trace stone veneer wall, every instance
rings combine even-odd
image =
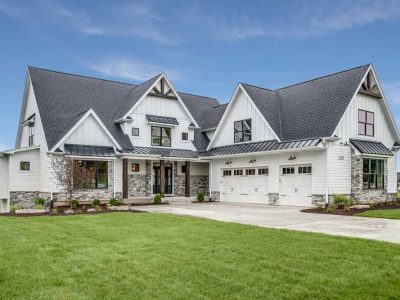
[[[108,165],[108,189],[83,189],[75,190],[72,197],[81,201],[91,201],[95,199],[106,200],[110,200],[113,196],[113,164],[109,162]],[[47,192],[41,192],[37,191],[31,192],[16,191],[12,191],[10,194],[10,205],[18,205],[24,208],[30,208],[34,207],[33,199],[38,197],[45,198],[50,198],[51,194]],[[53,201],[67,201],[67,196],[66,192],[60,192],[58,193],[53,193]],[[122,199],[122,193],[116,193],[116,198]]]
[[[396,199],[396,193],[387,193],[387,185],[388,175],[387,160],[388,159],[384,158],[384,189],[380,190],[363,190],[363,158],[355,155],[354,151],[352,151],[351,164],[351,195],[357,203],[367,203],[372,201],[379,202],[391,201]]]
[[[208,196],[209,194],[209,176],[205,175],[191,175],[190,178],[190,196],[197,196],[198,193],[201,192]]]

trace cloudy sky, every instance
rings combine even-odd
[[[142,82],[159,73],[166,72],[178,90],[203,95],[215,97],[222,103],[228,100],[238,82],[244,82],[271,88],[276,88],[368,63],[374,64],[396,120],[400,125],[400,1],[244,1],[105,1],[58,1],[42,0],[34,1],[0,0],[0,150],[13,147],[23,90],[25,72],[28,65],[79,74],[135,83]]]

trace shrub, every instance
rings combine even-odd
[[[353,205],[354,205],[354,201],[350,196],[346,196],[341,194],[334,194],[333,197],[333,203],[337,205],[338,206],[342,206],[345,210],[349,210],[349,207]]]
[[[101,205],[101,203],[99,199],[94,199],[92,205],[92,207],[96,207]]]
[[[155,204],[161,204],[161,199],[162,201],[161,196],[160,194],[156,194],[153,199]]]
[[[338,205],[334,203],[330,204],[329,204],[326,210],[328,213],[332,213],[332,212],[336,211],[336,210],[338,207]]]
[[[58,210],[57,207],[54,207],[51,212],[51,214],[57,215],[58,214]]]
[[[323,210],[324,206],[322,203],[318,203],[317,205],[316,203],[316,209],[319,211]]]
[[[199,192],[197,195],[197,199],[199,202],[203,202],[205,197],[203,192]]]
[[[33,199],[33,204],[34,202],[35,206],[39,206],[44,207],[46,200],[44,198],[38,197]]]
[[[397,192],[396,194],[396,198],[399,203],[400,201],[400,192]]]
[[[10,207],[10,212],[14,214],[16,213],[16,211],[21,209],[20,205],[16,204],[12,205]]]
[[[77,208],[79,205],[79,201],[76,199],[72,199],[71,202],[71,207],[73,208]]]
[[[111,198],[109,202],[110,205],[113,206],[118,206],[119,202],[118,203],[118,199],[114,198]]]

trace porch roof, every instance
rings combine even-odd
[[[78,156],[83,156],[104,157],[115,157],[115,152],[113,148],[114,147],[99,146],[83,145],[69,144],[65,144],[64,146],[65,152],[67,155]]]
[[[176,118],[172,117],[166,117],[162,116],[152,115],[147,114],[146,117],[146,118],[148,122],[164,124],[175,125],[179,125],[179,124]]]
[[[197,152],[191,150],[177,149],[164,148],[146,147],[135,147],[131,149],[124,149],[123,152],[124,153],[143,155],[155,155],[163,157],[167,157],[174,158],[172,157],[181,158],[198,158],[198,156]]]
[[[356,139],[350,139],[350,143],[361,153],[363,154],[380,155],[389,156],[393,156],[393,153],[384,145],[381,142],[364,140]]]

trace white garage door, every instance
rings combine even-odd
[[[280,184],[279,205],[304,206],[312,206],[312,167],[308,165],[304,166],[299,166],[281,167],[280,172]]]
[[[248,168],[226,169],[223,170],[221,193],[221,201],[245,203],[253,203],[268,204],[268,168],[264,167],[260,168]]]

